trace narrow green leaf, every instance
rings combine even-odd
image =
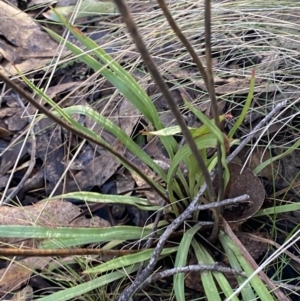
[[[146,154],[146,152],[141,149],[124,131],[111,121],[100,114],[91,108],[86,106],[79,105],[65,108],[62,110],[69,115],[74,114],[81,114],[90,118],[98,124],[98,125],[103,127],[110,132],[122,142],[128,150],[132,152],[136,156],[155,171],[163,180],[166,180],[166,175],[160,167],[155,163],[151,157]]]
[[[29,80],[28,80],[26,76],[19,72],[19,74],[27,85],[29,87],[39,96],[45,101],[62,116],[63,116],[66,121],[72,124],[73,119],[68,115],[64,113],[62,109],[49,97],[44,93],[42,89],[38,88],[34,83]]]
[[[219,235],[219,239],[224,249],[230,264],[231,268],[232,268],[238,271],[242,271],[242,269],[234,253],[227,243],[224,232],[221,231]],[[241,292],[243,301],[249,301],[256,300],[256,294],[254,293],[252,288],[250,284],[246,285]],[[246,279],[242,277],[237,275],[236,278],[240,286],[245,280]],[[230,296],[230,297],[233,296],[233,292]]]
[[[121,226],[97,229],[91,228],[86,229],[84,228],[79,228],[87,231],[80,235],[76,236],[76,228],[74,230],[67,228],[71,234],[68,236],[65,235],[57,238],[50,236],[51,239],[45,240],[39,245],[40,248],[47,249],[64,248],[87,244],[91,243],[104,242],[110,242],[114,240],[122,241],[124,242],[128,240],[138,240],[143,239],[148,237],[152,232],[153,225],[151,224],[141,228],[139,227]],[[166,221],[159,221],[158,226],[157,234],[160,235],[164,231],[159,228],[166,226]],[[92,232],[97,230],[101,230],[99,235],[92,235]],[[131,231],[131,233],[126,233],[126,231]],[[91,233],[88,230],[93,230]],[[105,235],[102,233],[105,232]]]
[[[221,162],[223,166],[224,170],[223,178],[224,180],[224,187],[226,187],[229,181],[230,177],[230,175],[226,160],[226,153],[225,140],[223,139],[227,139],[217,126],[215,125],[214,121],[213,121],[206,117],[203,113],[192,106],[192,104],[187,101],[185,101],[185,103],[190,110],[198,117],[203,124],[203,125],[207,127],[210,131],[216,138],[220,144],[222,156],[221,157]],[[219,116],[220,120],[220,121],[224,120],[224,116]]]
[[[121,195],[107,195],[99,193],[93,192],[77,191],[79,192],[73,192],[61,195],[46,199],[46,200],[63,199],[73,199],[96,203],[119,204],[125,204],[135,206],[143,210],[152,211],[156,211],[161,209],[162,207],[158,206],[154,206],[146,199],[131,196]]]
[[[262,171],[265,167],[271,163],[281,159],[292,152],[300,146],[300,139],[298,139],[295,143],[284,152],[283,153],[273,157],[265,161],[258,166],[253,170],[253,173],[256,175]]]
[[[69,20],[73,13],[77,11],[75,20],[79,18],[88,17],[95,15],[120,15],[116,7],[113,2],[103,1],[100,2],[92,0],[84,0],[79,3],[78,7],[74,5],[68,6],[62,6],[55,9],[58,13],[64,17]],[[42,14],[46,17],[46,18],[56,22],[61,22],[57,16],[53,11],[54,10],[50,10]]]
[[[101,74],[117,88],[119,92],[127,98],[154,126],[158,130],[163,128],[163,127],[155,107],[151,99],[131,75],[127,72],[108,54],[95,42],[83,34],[75,27],[70,24],[67,20],[54,10],[55,13],[59,19],[75,37],[95,55],[99,60],[99,61],[84,53],[80,48],[65,40],[54,32],[46,28],[45,29],[51,37],[59,42],[64,41],[66,46],[73,54],[77,55],[79,59],[97,72]],[[172,158],[177,147],[177,141],[171,136],[166,137],[161,137],[161,140],[165,147],[171,159]]]
[[[128,277],[128,275],[138,270],[139,264],[126,268],[123,270],[112,272],[101,276],[89,281],[83,283],[70,288],[64,289],[60,291],[51,294],[51,295],[37,299],[35,300],[42,301],[61,301],[74,300],[78,300],[78,298],[82,298],[83,294],[87,293],[95,289],[102,287],[119,279]]]
[[[255,71],[253,68],[250,83],[250,85],[248,95],[244,106],[240,115],[238,119],[230,131],[228,135],[229,138],[232,138],[235,133],[240,126],[243,122],[248,111],[253,98],[255,83]]]
[[[143,131],[142,134],[147,135],[164,136],[169,136],[176,135],[180,133],[181,133],[181,128],[178,126],[172,126],[170,127],[166,127],[168,128],[161,129],[157,131]]]
[[[120,257],[115,258],[104,263],[94,267],[86,270],[83,272],[84,274],[99,273],[110,271],[128,266],[136,263],[143,262],[149,260],[153,253],[154,249],[147,249],[134,254],[125,255]],[[175,247],[171,248],[166,248],[161,252],[161,256],[168,255],[177,251],[178,247]]]
[[[186,183],[184,186],[186,193],[189,194],[189,187],[185,180],[182,174],[178,173],[180,171],[179,164],[182,162],[186,162],[188,165],[188,161],[186,159],[193,155],[188,145],[183,145],[176,154],[171,162],[170,168],[169,168],[167,176],[167,180],[168,194],[170,200],[172,204],[172,207],[177,217],[178,213],[178,205],[176,204],[177,200],[174,196],[174,176],[177,171],[177,174],[182,183]],[[195,138],[195,142],[199,150],[204,149],[211,147],[215,147],[217,142],[216,138],[212,134],[208,134],[203,136]],[[197,165],[196,166],[198,174],[200,172]],[[205,162],[205,160],[207,159],[203,158]],[[205,155],[206,157],[206,152]],[[190,196],[193,197],[195,196]]]
[[[176,257],[174,268],[183,267],[187,265],[187,260],[188,254],[190,247],[191,242],[194,236],[201,227],[202,226],[196,225],[195,224],[192,228],[187,231],[186,232],[181,240]],[[173,275],[174,283],[174,290],[175,292],[176,300],[185,300],[184,281],[185,276],[184,273],[178,273]]]
[[[26,226],[0,225],[0,229],[1,237],[12,238],[47,238],[63,240],[64,239],[73,239],[80,238],[85,239],[85,243],[106,242],[113,240],[128,240],[141,239],[146,237],[152,233],[152,228],[143,227],[125,226],[119,226],[104,228],[83,228],[65,227],[49,228],[37,226]],[[57,244],[52,244],[51,248],[58,248]],[[41,243],[41,247],[45,246],[45,242]]]
[[[231,240],[224,232],[220,232],[219,237],[223,237],[223,239],[225,242],[233,252],[248,277],[252,275],[254,271],[242,254],[240,250]],[[250,283],[253,288],[258,295],[261,300],[268,301],[275,301],[275,300],[272,296],[268,290],[265,285],[258,276],[259,275],[254,275],[250,280],[246,279],[245,281]]]
[[[212,272],[208,271],[204,271],[206,272],[200,272],[202,282],[205,293],[206,299],[209,301],[221,301],[218,290],[212,275]],[[208,265],[209,263],[207,260],[206,255],[206,251],[204,247],[194,239],[193,238],[192,245],[199,264],[201,264]]]
[[[91,130],[85,127],[69,116],[73,113],[84,114],[88,116],[95,121],[110,131],[125,144],[125,146],[144,162],[150,166],[154,171],[162,177],[162,179],[166,179],[166,175],[160,167],[142,150],[135,144],[133,140],[129,137],[118,127],[112,122],[102,116],[91,108],[87,108],[84,106],[75,106],[63,109],[56,105],[54,101],[50,98],[41,90],[30,82],[25,76],[21,75],[23,79],[28,85],[30,87],[48,103],[55,109],[52,113],[55,115],[61,116],[76,129],[98,141],[103,144],[107,144],[108,143],[98,135]],[[164,191],[164,189],[156,182],[149,178],[149,179],[159,190]],[[124,166],[131,170],[124,160],[120,160]]]
[[[167,176],[167,185],[170,189],[172,187],[172,183],[174,174],[179,166],[180,162],[182,162],[187,158],[192,155],[191,151],[188,145],[183,145],[179,150],[174,157],[169,168]],[[203,136],[202,136],[195,139],[195,142],[199,150],[203,149],[212,148],[216,146],[217,141],[214,135],[212,134],[208,134]],[[169,197],[171,193],[172,194],[173,194],[171,190],[169,190]]]
[[[280,213],[291,212],[299,212],[300,210],[300,203],[298,202],[296,203],[284,205],[274,206],[269,208],[261,209],[252,217],[255,217],[267,215],[275,215]]]

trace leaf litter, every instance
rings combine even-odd
[[[0,23],[0,31],[1,35],[0,46],[0,51],[2,58],[1,63],[1,67],[6,70],[10,74],[17,74],[15,67],[22,72],[26,72],[45,66],[56,54],[58,44],[52,40],[46,33],[42,31],[40,26],[35,22],[24,12],[1,0],[0,5],[0,16],[1,20],[5,20]]]
[[[58,227],[62,226],[69,227],[92,227],[101,228],[110,226],[109,222],[106,221],[97,216],[91,218],[81,217],[77,218],[81,211],[79,207],[69,202],[61,200],[54,200],[46,202],[40,202],[34,205],[23,207],[0,206],[0,225],[37,225],[47,227]],[[34,271],[38,269],[42,270],[54,259],[50,257],[30,257],[28,258],[14,261],[6,268],[0,269],[0,295],[17,290],[23,283],[29,280]],[[19,239],[5,239],[1,238],[1,246],[13,245],[15,247],[33,247],[37,248],[42,241],[30,239],[20,241]]]
[[[266,29],[250,29],[232,25],[242,22],[242,15],[231,16],[230,31],[225,27],[229,25],[223,10],[227,7],[225,2],[219,14],[213,11],[213,27],[216,21],[223,23],[219,35],[213,35],[213,47],[216,93],[220,100],[222,113],[229,113],[237,118],[248,93],[251,70],[255,68],[257,76],[251,109],[238,133],[237,138],[245,136],[265,114],[283,98],[288,98],[293,104],[299,97],[299,91],[295,88],[298,82],[297,76],[299,72],[294,63],[298,58],[294,51],[299,49],[299,35],[284,18],[269,9],[269,18],[285,24],[284,30],[288,32],[288,36],[278,35],[275,26]],[[120,167],[119,161],[109,154],[90,143],[84,143],[75,159],[75,151],[79,143],[77,137],[71,137],[60,127],[54,126],[50,120],[45,119],[36,123],[35,132],[37,139],[37,162],[34,170],[15,199],[26,207],[0,207],[0,223],[11,224],[24,222],[33,223],[40,209],[40,200],[50,195],[56,186],[55,194],[83,190],[102,191],[116,185],[121,192],[145,185],[136,175],[125,173]],[[104,115],[109,117],[129,135],[138,135],[138,129],[144,127],[145,121],[134,108],[130,107],[129,102],[115,93],[115,89],[103,78],[97,76],[92,83],[88,82],[90,71],[84,65],[82,69],[83,79],[79,73],[79,64],[76,62],[57,70],[47,94],[58,102],[69,105],[81,103],[95,108]],[[22,72],[35,71],[30,77],[37,81],[45,71],[37,71],[41,67],[45,67],[56,54],[57,44],[25,13],[3,2],[1,11],[6,13],[5,18],[10,22],[0,22],[0,31],[4,38],[0,39],[0,51],[2,55],[1,67],[11,74],[16,74],[13,64]],[[179,86],[195,101],[195,105],[208,115],[211,108],[204,106],[208,94],[203,82],[190,59],[177,40],[169,32],[165,36],[165,43],[160,43],[159,36],[155,36],[152,25],[141,28],[144,37],[149,40],[149,46],[162,73],[172,91],[174,97],[185,114]],[[24,169],[12,170],[14,164],[20,156],[19,166],[28,162],[31,149],[30,138],[26,143],[20,155],[23,134],[29,122],[18,105],[12,92],[8,91],[13,97],[3,97],[0,110],[2,133],[0,137],[2,144],[10,146],[2,153],[0,168],[2,187],[8,184],[8,176],[12,171],[15,175],[9,184],[11,191],[24,173]],[[87,31],[105,50],[124,64],[130,64],[134,75],[152,98],[166,126],[174,125],[174,119],[159,92],[146,72],[139,72],[142,64],[139,60],[139,55],[131,44],[130,39],[124,39],[123,29],[116,31],[119,25],[117,16],[111,17],[107,16],[107,28],[96,33],[89,29]],[[256,147],[249,158],[246,150],[240,156],[240,164],[246,164],[252,170],[263,161],[269,159],[272,153],[282,152],[282,141],[288,146],[292,140],[299,138],[296,128],[291,132],[290,126],[295,118],[286,122],[282,120],[270,125],[260,142],[265,146]],[[289,188],[290,184],[298,179],[297,151],[266,167],[258,176],[263,182],[276,180],[280,189]],[[68,226],[69,221],[79,216],[83,212],[77,205],[61,201],[53,201],[50,209],[38,220],[38,224],[51,227],[62,225]],[[188,28],[201,28],[200,20],[195,18],[203,8],[197,5],[186,12],[186,20],[182,25],[182,30],[196,48],[202,59],[204,52],[204,35]],[[93,130],[121,153],[135,162],[147,174],[154,179],[155,175],[152,170],[131,155],[121,143],[100,127],[95,127],[92,121],[82,116],[76,116],[80,122]],[[229,190],[228,197],[251,191],[251,187],[259,188],[264,193],[261,181],[246,168],[242,174],[234,167],[234,188],[241,182],[248,182],[248,188],[242,187],[240,192],[236,193]],[[119,222],[127,218],[137,225],[143,225],[148,218],[140,212],[133,212],[131,208],[119,210],[109,209]],[[238,218],[232,209],[224,209],[228,222],[239,223],[238,227],[244,229],[252,224],[246,221],[255,213],[247,213],[249,208],[238,207],[241,213]],[[155,159],[170,163],[161,144],[158,139],[139,144]],[[142,23],[147,11],[152,18],[159,17],[158,12],[147,3],[131,4],[137,22]],[[251,245],[243,243],[256,260],[266,252],[264,244],[258,244],[258,250],[251,252]],[[292,16],[299,14],[299,6],[282,13],[292,22],[299,22]],[[150,189],[146,189],[138,192],[146,196],[149,201],[160,202]],[[256,21],[264,25],[266,12],[257,12]],[[252,196],[259,204],[256,210],[262,205],[264,198],[261,194]],[[285,118],[297,113],[297,106],[290,108]],[[91,226],[89,220],[81,216],[82,226]],[[247,15],[247,8],[241,3],[236,6]],[[20,13],[23,21],[14,22],[13,16]],[[273,139],[269,152],[264,151],[269,139]],[[229,131],[232,125],[228,120],[224,130]],[[157,30],[165,31],[165,23],[158,26]],[[72,89],[80,87],[76,96],[72,95]],[[122,184],[121,178],[129,180],[128,188],[126,181]],[[24,279],[28,279],[31,274],[24,273]],[[243,179],[243,173],[249,174],[249,178]],[[77,22],[84,22],[88,18],[81,18]],[[194,118],[192,125],[200,123]],[[297,190],[295,200],[299,202]],[[99,223],[103,220],[95,215]],[[174,79],[170,81],[170,73]],[[31,115],[36,111],[32,108]],[[176,8],[171,6],[175,13]]]

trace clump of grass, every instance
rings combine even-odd
[[[131,75],[141,63],[139,54],[129,39],[123,39],[128,34],[125,26],[110,24],[115,31],[106,41],[110,47],[117,49],[112,58],[105,51],[105,47],[101,48],[69,24],[64,21],[66,27],[92,54],[69,42],[64,42],[74,55],[104,77],[97,82],[109,80],[117,90],[137,107],[145,119],[155,128],[157,136],[165,147],[172,162],[169,170],[165,172],[123,132],[114,124],[91,108],[76,106],[62,109],[58,107],[41,91],[27,81],[28,85],[55,109],[54,114],[62,118],[79,131],[85,133],[85,138],[93,137],[94,141],[108,148],[107,143],[71,119],[72,114],[83,114],[114,134],[132,153],[145,163],[168,184],[168,200],[172,206],[165,208],[177,218],[185,207],[179,204],[177,196],[188,196],[189,200],[195,200],[199,190],[204,184],[204,170],[197,168],[194,154],[187,145],[180,148],[173,136],[178,133],[178,128],[171,128],[163,125],[152,101],[141,87],[147,78],[139,78],[140,85]],[[285,16],[293,19],[292,8],[286,7],[277,12],[271,2],[264,3],[262,7],[260,2],[248,3],[244,1],[232,2],[225,1],[213,4],[211,21],[212,27],[212,54],[220,59],[213,69],[217,77],[225,79],[234,76],[250,79],[253,65],[237,69],[229,66],[230,59],[233,55],[236,62],[248,50],[258,56],[278,54],[277,59],[262,64],[262,68],[256,66],[256,78],[263,81],[251,87],[246,105],[261,92],[266,83],[278,86],[284,85],[290,88],[295,87],[295,80],[287,81],[280,77],[274,65],[278,64],[278,57],[284,57],[285,66],[284,73],[295,70],[295,52],[286,46],[290,38],[298,38],[290,25],[277,17]],[[153,10],[146,14],[133,14],[140,31],[162,74],[167,72],[173,74],[185,72],[192,80],[182,84],[185,89],[191,89],[191,83],[201,80],[193,62],[168,26],[160,10]],[[139,264],[152,258],[153,249],[141,250],[138,254],[123,256],[84,270],[84,274],[102,275],[94,279],[41,299],[43,300],[68,300],[122,278],[124,282],[125,274],[133,274],[139,269]],[[207,149],[216,147],[219,143],[222,149],[223,158],[219,157],[226,171],[225,152],[226,145],[241,127],[246,114],[251,114],[257,110],[267,111],[269,99],[266,95],[265,100],[258,108],[253,107],[249,110],[244,110],[239,119],[234,121],[233,129],[225,140],[223,134],[213,121],[206,117],[190,103],[186,102],[186,106],[204,123],[200,128],[189,129],[199,151],[207,172],[216,168],[217,155],[210,159],[207,155]],[[52,239],[59,236],[59,245],[71,247],[100,241],[109,245],[120,246],[131,240],[145,239],[150,234],[152,225],[144,229],[120,227],[105,229],[107,233],[96,236],[90,231],[79,237],[77,229],[50,231],[46,229],[33,228],[26,231],[26,237],[36,237]],[[200,59],[204,52],[204,20],[198,17],[204,13],[204,6],[193,1],[179,1],[170,4],[169,8],[183,33],[191,42]],[[232,268],[245,271],[252,285],[242,292],[243,300],[252,300],[258,296],[264,300],[275,300],[257,276],[253,276],[254,271],[245,260],[230,238],[221,232],[219,239],[229,259]],[[174,267],[179,268],[188,264],[187,245],[191,247],[199,262],[211,266],[215,261],[201,242],[196,239],[196,234],[202,226],[197,224],[188,226],[178,246],[166,246],[160,255],[162,258],[176,253]],[[205,295],[208,300],[215,300],[221,291],[226,297],[238,300],[229,282],[221,273],[214,271],[200,274]],[[120,200],[116,197],[84,192],[62,195],[63,198],[76,198],[91,202],[125,202],[148,211],[163,210],[161,206],[154,206],[144,199],[129,197]],[[174,276],[175,294],[178,300],[184,300],[184,273],[179,273]],[[232,110],[244,105],[237,102],[233,91],[221,96],[224,100],[231,102]],[[163,199],[166,190],[148,177],[147,181]],[[3,229],[3,235],[23,237],[16,227],[13,233],[11,228]],[[178,168],[182,161],[188,168],[189,175],[187,180]],[[49,240],[41,244],[40,248],[57,248],[57,243]],[[165,223],[159,223],[157,235],[162,236]],[[126,167],[135,172],[126,160],[119,158]],[[128,64],[123,69],[117,62],[122,59]],[[171,45],[172,50],[166,53],[164,48],[167,43]],[[59,36],[49,31],[52,36],[58,40],[63,41]],[[133,235],[124,238],[125,231],[131,231]],[[208,97],[208,87],[203,92],[203,97]],[[181,191],[178,184],[185,188],[185,195]],[[239,277],[241,287],[244,279]],[[261,210],[257,216],[267,212]],[[277,26],[281,21],[285,26]],[[223,120],[224,116],[215,116]],[[225,187],[228,180],[225,176]],[[283,34],[285,30],[290,35]]]

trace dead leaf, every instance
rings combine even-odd
[[[60,200],[53,200],[45,202],[39,202],[34,205],[23,207],[0,206],[0,225],[36,225],[48,227],[70,226],[69,222],[73,220],[77,216],[80,214],[81,210],[79,207],[69,202]],[[109,226],[109,223],[103,220],[103,226]],[[82,222],[86,225],[85,221]],[[79,224],[75,225],[79,227]]]
[[[116,171],[120,165],[120,161],[113,156],[109,153],[105,153],[95,158],[79,172],[74,176],[74,180],[66,183],[66,191],[68,192],[80,190],[87,190],[94,186],[100,186],[104,184]],[[124,146],[120,141],[116,140],[113,146],[119,153],[124,154],[126,150]]]
[[[33,290],[31,286],[28,285],[25,287],[17,293],[12,297],[11,301],[29,301],[33,299]]]
[[[247,194],[251,197],[247,200],[249,203],[238,204],[230,206],[226,206],[224,209],[223,216],[226,220],[231,226],[239,226],[254,215],[261,207],[264,201],[265,197],[265,190],[259,178],[254,175],[248,168],[244,168],[241,174],[242,165],[233,163],[229,164],[230,176],[230,181],[226,190],[226,198],[232,198]]]
[[[16,110],[15,114],[6,120],[8,126],[8,130],[16,132],[17,131],[21,131],[29,122],[29,118],[26,118],[26,116],[24,116],[24,113],[22,109],[17,109],[19,110]]]
[[[40,188],[43,187],[44,183],[44,169],[42,166],[37,172],[31,175],[31,177],[26,180],[23,186],[23,187],[18,194],[18,198],[23,201],[21,202],[24,204],[23,200],[26,195],[26,191],[27,192],[31,190],[35,190]],[[32,202],[28,203],[30,204],[34,203]]]
[[[132,171],[131,175],[134,180],[135,180],[136,184],[139,188],[141,188],[145,187],[145,190],[142,190],[143,194],[145,194],[146,197],[149,202],[154,205],[164,205],[164,200],[155,192],[149,186],[141,177],[133,172]],[[127,151],[126,156],[132,163],[133,163],[137,166],[139,166],[139,169],[146,175],[150,178],[154,180],[156,180],[157,176],[145,163],[140,161],[138,158],[134,157],[128,152]]]
[[[0,176],[0,188],[2,188],[6,187],[7,184],[9,179],[9,175],[3,175],[5,176]]]
[[[47,96],[52,99],[54,99],[59,94],[63,92],[67,92],[72,90],[73,89],[77,86],[80,85],[80,82],[76,81],[78,82],[71,81],[73,82],[70,82],[59,84],[56,85],[48,88],[47,91]]]
[[[14,142],[16,141],[12,141],[10,145],[12,145],[2,154],[1,158],[0,175],[5,175],[5,174],[13,165],[16,161],[16,160],[19,155],[19,153],[21,158],[25,155],[26,151],[27,153],[27,148],[29,145],[28,141],[23,149],[22,148],[22,144],[20,141]],[[21,149],[23,150],[22,151],[21,155],[20,153]]]
[[[73,171],[80,171],[86,168],[87,165],[94,160],[95,156],[95,151],[92,147],[91,145],[84,145],[81,152],[78,155],[74,161],[70,164],[70,163],[68,160],[67,162],[63,162],[64,166],[66,167],[70,165],[69,169]]]
[[[131,174],[128,170],[125,170],[121,173],[120,171],[116,176],[116,181],[117,193],[118,195],[122,194],[127,191],[131,191],[126,195],[131,195],[135,185],[135,182]]]
[[[45,171],[44,176],[46,181],[48,182],[46,188],[46,193],[50,193],[58,182],[61,176],[64,171],[64,166],[62,162],[64,157],[64,150],[62,138],[62,132],[60,126],[56,126],[56,128],[52,131],[50,131],[39,137],[43,140],[48,138],[48,140],[44,141],[46,149],[43,159],[45,166]],[[58,194],[62,193],[62,189],[60,186],[55,193]],[[41,142],[40,141],[37,137],[37,141]],[[37,144],[37,150],[38,148],[38,142]]]
[[[13,132],[9,131],[7,128],[5,124],[4,125],[0,119],[0,138],[3,138],[8,137],[13,135]]]
[[[300,159],[300,150],[298,149],[294,149],[291,153],[281,158],[282,166],[283,166],[281,176],[281,178],[279,182],[283,187],[287,187],[291,186],[291,190],[292,189],[299,195],[300,191],[299,187],[292,188],[294,186],[290,183],[295,183],[299,181],[300,177],[299,173]],[[287,149],[279,147],[274,149],[274,152],[278,155],[282,154]]]
[[[51,39],[47,33],[43,32],[39,24],[35,23],[28,15],[17,8],[10,5],[3,1],[0,1],[0,18],[3,22],[0,22],[0,34],[3,38],[0,41],[0,52],[4,58],[2,62],[2,67],[11,75],[17,74],[15,67],[21,72],[23,73],[45,65],[55,56],[58,45],[55,41]]]
[[[0,111],[0,118],[3,119],[3,118],[12,116],[20,109],[15,107],[16,108],[5,107],[7,108],[1,108]]]
[[[185,284],[188,288],[201,292],[203,292],[204,291],[200,274],[200,272],[190,272],[185,274],[185,279],[184,277]],[[197,258],[194,254],[190,259],[188,263],[188,265],[193,265],[198,264]]]
[[[169,109],[166,101],[163,96],[158,93],[160,93],[159,89],[156,84],[149,82],[149,86],[147,90],[147,94],[151,97],[153,97],[156,95],[161,95],[158,97],[156,96],[153,102],[156,108],[158,113],[160,114],[160,119],[163,125],[166,127],[177,125],[176,119],[175,119],[173,114],[170,109]],[[183,102],[182,98],[178,89],[176,90],[171,90],[170,92],[174,101],[176,102],[177,106],[182,106]]]
[[[0,296],[10,292],[14,291],[20,287],[24,282],[28,281],[33,271],[37,269],[42,269],[48,264],[52,257],[30,257],[23,260],[16,262],[16,261],[7,267],[9,268],[4,268],[0,270]]]

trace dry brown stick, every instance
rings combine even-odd
[[[172,16],[167,6],[166,5],[164,0],[157,0],[170,26],[181,42],[187,50],[192,58],[194,63],[196,64],[197,68],[201,74],[201,75],[208,90],[209,90],[209,85],[206,72],[204,67],[199,58],[193,47],[191,45],[178,26]]]
[[[250,238],[255,241],[269,244],[277,248],[278,249],[280,249],[282,246],[274,241],[267,238],[257,236],[253,234],[249,233],[240,233],[238,234],[246,238]],[[293,254],[287,250],[283,250],[283,254],[284,253],[300,265],[300,258]]]
[[[224,229],[225,232],[239,249],[242,253],[244,257],[248,262],[251,267],[255,270],[259,268],[256,262],[255,261],[234,233],[231,228],[223,217],[222,218],[222,225]],[[269,287],[274,293],[280,301],[289,301],[291,300],[287,297],[285,295],[269,278],[262,270],[258,274],[261,278]]]
[[[115,150],[107,144],[103,143],[97,139],[89,135],[82,132],[66,122],[62,119],[55,115],[49,110],[31,97],[31,95],[22,89],[5,75],[3,71],[0,71],[0,79],[2,80],[10,87],[21,96],[34,106],[41,112],[58,124],[69,131],[80,137],[96,144],[97,145],[102,147],[108,151],[116,157],[123,163],[128,166],[142,178],[162,199],[169,203],[168,199],[163,192],[158,189],[138,167],[133,164],[122,155]]]
[[[156,83],[166,100],[169,107],[173,114],[176,119],[196,161],[203,175],[204,179],[207,184],[207,191],[209,203],[215,200],[215,193],[209,173],[207,168],[199,152],[195,142],[190,131],[186,125],[185,121],[174,100],[169,90],[169,89],[161,75],[156,66],[146,47],[140,34],[138,31],[137,27],[130,14],[127,6],[124,0],[114,0],[115,3],[119,11],[136,46],[139,51],[148,70],[151,74],[153,79]]]
[[[136,253],[142,250],[111,250],[95,249],[83,248],[61,249],[28,249],[6,248],[0,248],[0,256],[12,256],[35,257],[58,256],[65,256],[88,255],[92,255],[115,256],[121,256]]]
[[[174,20],[164,0],[157,0],[170,26],[179,39],[185,47],[189,53],[196,65],[198,69],[201,74],[207,88],[211,101],[215,123],[220,130],[220,123],[218,113],[217,103],[214,86],[214,82],[212,69],[211,48],[211,42],[210,7],[210,0],[208,0],[208,5],[206,2],[205,13],[205,18],[206,22],[205,27],[206,53],[207,69],[207,73],[205,70],[197,54]],[[217,237],[219,230],[219,217],[221,209],[219,208],[214,208],[213,212],[214,222],[213,228],[209,238],[207,239],[214,242]],[[223,171],[221,159],[221,146],[219,142],[217,142],[218,166],[218,171],[220,175],[222,174]],[[218,200],[223,199],[224,185],[222,176],[219,176],[219,183]]]
[[[215,124],[221,131],[221,127],[219,117],[217,101],[215,91],[213,72],[212,63],[211,38],[211,0],[205,0],[205,48],[207,68],[207,86],[209,93]],[[217,141],[217,166],[219,178],[218,183],[218,201],[222,200],[224,196],[224,181],[223,176],[222,153],[221,145],[220,141]],[[215,223],[213,230],[210,237],[210,240],[213,241],[217,238],[219,231],[220,213],[221,215],[222,209],[217,207],[217,219],[214,221]]]

